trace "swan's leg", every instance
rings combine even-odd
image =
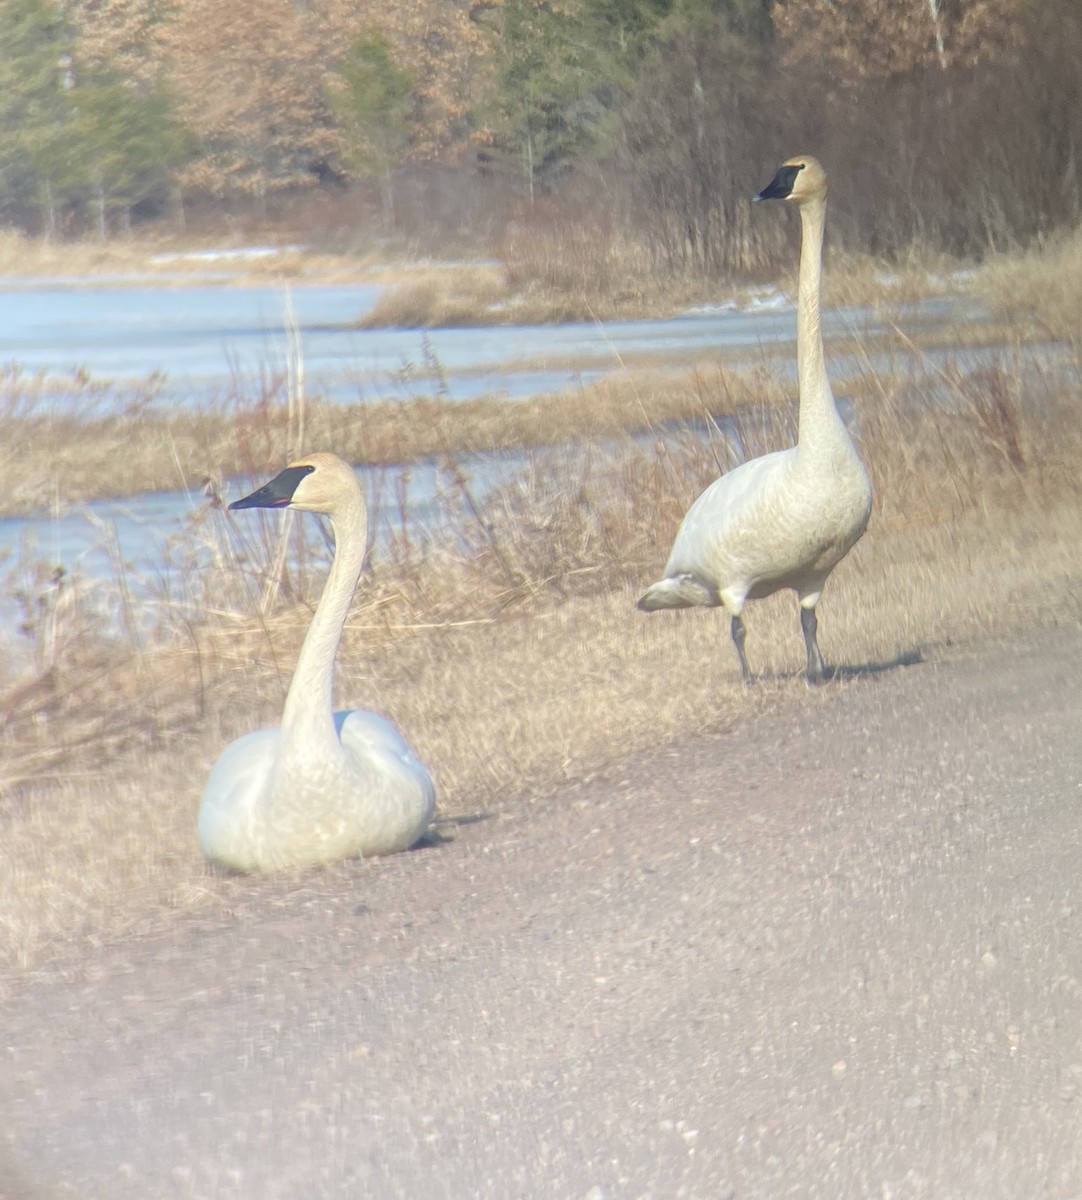
[[[822,683],[826,676],[826,668],[817,644],[817,619],[814,607],[801,607],[801,622],[807,653],[807,681],[812,684]]]
[[[744,646],[746,631],[742,619],[738,614],[731,617],[731,636],[739,657],[743,684],[748,685],[753,682],[746,657]]]

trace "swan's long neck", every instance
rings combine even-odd
[[[805,454],[833,448],[842,440],[848,444],[848,435],[837,411],[827,375],[821,328],[820,300],[826,199],[813,199],[800,206],[802,238],[798,285],[797,342],[799,397],[799,450]]]
[[[334,663],[342,632],[363,566],[367,537],[367,522],[363,498],[359,495],[336,511],[332,519],[335,541],[335,552],[330,572],[301,650],[285,703],[281,724],[283,747],[287,754],[294,751],[306,758],[342,752],[333,721],[333,687]]]

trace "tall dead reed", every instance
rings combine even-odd
[[[468,264],[414,271],[390,285],[359,324],[363,328],[447,328],[483,325],[514,325],[654,316],[674,313],[716,295],[717,283],[703,277],[675,277],[670,269],[661,269],[647,241],[593,206],[578,206],[565,201],[547,198],[521,204],[510,216],[496,248],[497,260],[489,264]]]
[[[991,258],[977,277],[976,284],[979,293],[995,310],[1008,316],[1020,330],[1027,328],[1039,335],[1069,343],[1082,352],[1082,227],[1044,240],[1033,250],[1023,255],[1002,255]]]

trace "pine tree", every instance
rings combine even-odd
[[[518,150],[522,180],[527,194],[532,201],[539,186],[549,186],[574,158],[590,149],[605,111],[596,88],[610,79],[603,48],[591,31],[589,5],[583,0],[563,0],[559,4],[541,0],[505,0],[493,11],[487,24],[494,67],[492,86],[484,111],[493,141]]]
[[[375,31],[355,37],[330,87],[335,109],[341,120],[348,157],[365,173],[379,179],[385,222],[389,228],[394,228],[394,202],[391,170],[403,160],[411,144],[411,116],[414,76],[395,65],[389,40],[382,32]]]
[[[107,237],[109,211],[119,210],[125,229],[128,225],[131,207],[156,191],[165,191],[171,169],[182,164],[193,144],[173,118],[168,100],[159,92],[149,91],[142,95],[131,83],[115,79],[103,72],[95,72],[76,85],[69,94],[75,112],[69,126],[73,139],[72,167],[81,192],[90,196],[99,237]]]
[[[70,161],[73,150],[72,107],[69,96],[75,42],[73,33],[56,7],[37,0],[0,0],[0,27],[5,31],[0,43],[0,206],[17,216],[29,209],[40,209],[45,230],[50,234],[56,227],[59,195],[70,173]]]

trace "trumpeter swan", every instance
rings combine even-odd
[[[694,606],[723,606],[731,616],[731,631],[745,684],[752,680],[744,649],[745,628],[741,616],[746,600],[762,598],[782,588],[794,588],[799,599],[809,682],[821,682],[826,672],[817,642],[816,607],[829,573],[864,533],[872,507],[872,486],[835,404],[826,371],[820,323],[820,281],[827,184],[822,165],[809,155],[789,158],[754,200],[781,199],[797,205],[801,220],[802,238],[798,286],[797,337],[799,420],[797,446],[745,462],[712,483],[690,507],[678,531],[662,580],[650,586],[637,604],[643,611]]]
[[[285,702],[280,728],[264,729],[244,735],[226,747],[210,773],[199,812],[198,837],[206,856],[241,871],[266,871],[407,849],[425,830],[433,815],[435,795],[432,777],[396,728],[385,718],[364,710],[332,711],[334,662],[343,627],[363,567],[367,538],[367,512],[363,492],[352,468],[332,454],[316,453],[293,462],[262,488],[230,505],[231,509],[287,507],[329,516],[336,540],[331,570],[302,647]]]

